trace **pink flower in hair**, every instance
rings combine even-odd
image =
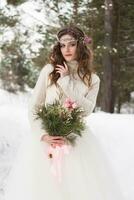
[[[67,98],[64,103],[65,108],[71,109],[71,110],[77,107],[77,106],[76,102],[71,99],[72,98]]]
[[[84,38],[83,42],[86,44],[90,44],[92,42],[92,38],[87,36],[87,34]]]

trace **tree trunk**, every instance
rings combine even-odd
[[[79,4],[78,0],[73,0],[73,23],[77,23],[78,9],[78,4]]]
[[[104,91],[103,98],[102,109],[103,111],[113,113],[114,111],[114,102],[113,85],[113,63],[111,51],[112,50],[113,30],[113,25],[112,27],[113,19],[113,1],[111,0],[105,0],[105,19],[104,17],[105,23],[104,22],[105,32],[104,49],[103,63],[104,69]]]
[[[117,113],[120,113],[121,107],[121,102],[120,97],[118,97],[117,108]]]
[[[115,48],[116,52],[114,52],[113,57],[113,72],[114,82],[113,86],[114,98],[114,106],[117,102],[118,105],[118,99],[120,99],[120,95],[119,97],[120,91],[120,82],[121,84],[120,69],[121,66],[120,61],[119,54],[120,48],[119,50],[120,42],[119,36],[120,22],[120,7],[119,0],[113,0],[114,9],[114,13],[113,28],[114,26],[113,33],[113,47]],[[120,106],[118,107],[121,107],[121,101],[120,101],[119,105]],[[119,108],[119,109],[118,112],[120,112],[120,108]]]

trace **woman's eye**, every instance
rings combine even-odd
[[[75,46],[77,44],[73,43],[72,42],[71,46]]]

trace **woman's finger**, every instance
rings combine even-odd
[[[60,68],[65,69],[65,67],[61,65],[55,65],[59,67],[57,68],[59,68],[62,69]]]
[[[52,144],[59,144],[63,145],[65,143],[63,142],[55,142]]]
[[[56,67],[56,69],[55,67],[56,71],[66,72],[66,70],[67,69],[63,68]]]
[[[52,138],[52,140],[59,141],[63,141],[65,139],[59,138]]]
[[[56,69],[64,69],[66,68],[62,67],[57,66]]]
[[[51,141],[51,143],[56,144],[64,144],[66,142],[62,141]]]
[[[66,70],[68,70],[68,67],[66,63],[64,62],[63,62]]]
[[[62,138],[58,139],[50,139],[53,141],[64,141],[64,139],[60,139]]]
[[[62,71],[61,70],[57,70],[56,73],[62,73]]]
[[[64,140],[63,139],[59,139],[55,140],[53,139],[50,141],[55,142],[64,142]]]
[[[63,136],[50,136],[53,138],[63,138]]]

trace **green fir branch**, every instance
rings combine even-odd
[[[73,145],[75,145],[75,143],[77,136],[82,136],[82,132],[83,132],[85,128],[85,124],[82,117],[83,110],[80,109],[80,107],[75,108],[72,110],[70,110],[64,107],[57,101],[54,102],[56,103],[41,106],[36,108],[35,117],[36,115],[35,119],[41,119],[42,126],[43,130],[44,128],[48,134],[52,136],[60,136],[64,137]]]

